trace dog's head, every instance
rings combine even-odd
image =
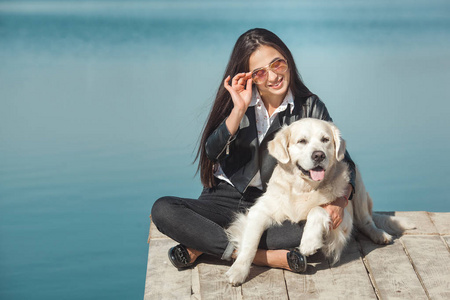
[[[341,137],[340,131],[333,123],[311,118],[304,118],[289,125],[282,128],[268,145],[269,153],[277,159],[280,164],[292,164],[300,170],[303,177],[309,180],[320,181],[324,179],[327,170],[331,168],[333,164],[343,159],[345,154],[345,142]]]

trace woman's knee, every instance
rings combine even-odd
[[[173,198],[171,197],[161,197],[154,203],[152,207],[151,214],[152,222],[159,228],[166,222],[168,221],[173,214]]]

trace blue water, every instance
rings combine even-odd
[[[255,3],[203,1],[148,1],[99,1],[0,1],[0,299],[139,299],[143,297],[148,247],[146,243],[151,206],[158,197],[165,195],[196,197],[202,189],[193,162],[198,138],[234,43],[238,36],[249,28],[264,27],[276,32],[291,49],[307,86],[322,98],[347,141],[349,151],[361,169],[367,187],[375,201],[375,210],[409,210],[450,211],[450,202],[446,193],[449,184],[450,112],[450,7],[447,1],[383,1],[291,2],[259,1]]]

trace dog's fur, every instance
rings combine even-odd
[[[365,189],[360,173],[356,170],[356,185],[353,199],[345,209],[342,224],[332,231],[330,216],[321,205],[331,203],[337,198],[343,196],[349,181],[348,165],[343,160],[345,152],[345,141],[341,138],[339,129],[332,123],[312,118],[305,118],[282,128],[268,145],[269,153],[277,159],[278,163],[268,184],[266,193],[258,199],[246,214],[238,214],[235,220],[226,231],[229,238],[237,250],[237,259],[226,274],[230,283],[236,285],[243,283],[247,277],[259,243],[262,233],[271,226],[279,224],[286,220],[296,223],[302,220],[307,220],[304,229],[299,250],[305,256],[313,255],[319,248],[335,264],[338,260],[351,235],[353,224],[376,243],[385,244],[392,242],[392,236],[382,229],[386,229],[392,233],[397,233],[413,226],[404,219],[374,214],[372,219],[372,201]]]

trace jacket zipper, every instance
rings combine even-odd
[[[226,155],[229,155],[230,142],[231,143],[234,139],[232,135],[227,141],[227,143],[225,147],[223,149],[218,155],[216,158],[217,161],[221,155],[225,150]]]

